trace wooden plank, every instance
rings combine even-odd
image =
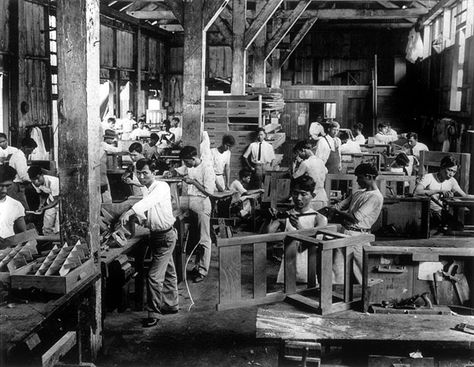
[[[343,249],[344,259],[344,302],[349,302],[353,300],[353,284],[352,279],[354,260],[354,252],[352,247],[347,247]]]
[[[265,297],[256,299],[245,299],[235,300],[231,302],[223,303],[219,303],[216,308],[219,311],[232,309],[246,307],[254,307],[254,306],[266,304],[278,302],[282,302],[286,298],[286,294],[281,291],[267,294]]]
[[[446,348],[455,346],[461,348],[472,348],[474,344],[474,335],[459,332],[453,329],[453,325],[472,322],[472,317],[468,316],[433,315],[393,315],[367,314],[349,311],[322,317],[301,311],[289,305],[283,303],[259,308],[257,313],[256,332],[257,338],[276,340],[282,339],[286,340],[293,339],[314,339],[319,342],[344,341],[363,341],[367,344],[385,342],[392,344],[397,343],[424,342],[431,347],[435,346]]]
[[[49,349],[41,356],[42,362],[42,367],[53,367],[59,362],[60,358],[64,356],[76,345],[77,340],[76,331],[69,331],[64,335]]]
[[[457,248],[435,247],[413,247],[391,246],[364,246],[364,250],[371,255],[374,254],[388,254],[403,255],[418,254],[415,256],[421,256],[426,253],[427,258],[431,254],[436,254],[440,256],[474,256],[474,248],[463,248],[465,247]]]
[[[320,269],[320,304],[321,312],[326,312],[331,308],[332,302],[332,272],[333,258],[333,254],[332,250],[323,250],[319,249],[319,253]]]
[[[60,217],[61,238],[65,241],[73,243],[73,238],[80,237],[86,241],[94,253],[99,250],[99,213],[100,209],[99,176],[99,157],[100,135],[99,126],[95,121],[99,114],[99,91],[97,87],[100,83],[99,79],[100,35],[99,4],[98,0],[86,0],[85,3],[62,0],[57,2],[58,58],[58,82],[59,152],[58,162],[61,194]],[[84,32],[76,32],[79,28]]]
[[[255,87],[266,87],[266,66],[265,47],[267,36],[266,25],[264,25],[258,35],[255,39],[253,43],[252,54],[253,52],[253,65],[251,65],[251,70],[250,74],[249,81]],[[262,11],[266,3],[265,1],[257,1],[255,10],[257,14]]]
[[[307,249],[308,255],[307,272],[308,280],[307,278],[307,283],[309,288],[313,288],[317,286],[318,282],[317,275],[317,259],[318,249],[314,246],[312,246]]]
[[[273,35],[267,44],[265,50],[265,59],[269,59],[268,58],[291,29],[310,4],[311,4],[312,0],[301,0],[296,7],[292,12],[289,18],[286,19]]]
[[[253,298],[262,298],[266,296],[267,292],[267,280],[266,267],[267,247],[267,243],[264,242],[260,243],[256,243],[253,247]]]
[[[283,1],[284,0],[269,0],[255,18],[252,22],[249,28],[245,31],[244,40],[244,48],[248,49],[258,35],[262,30],[266,24],[271,18]],[[236,10],[234,7],[234,15]]]
[[[296,306],[300,306],[312,312],[319,312],[320,310],[320,303],[316,300],[312,299],[296,293],[297,294],[291,294],[286,297],[285,301]]]
[[[433,20],[447,7],[454,3],[454,0],[441,0],[437,2],[435,6],[430,9],[428,13],[424,16],[422,21],[423,25],[427,25]]]
[[[285,294],[292,294],[296,292],[296,267],[297,245],[297,241],[285,241],[284,256],[284,278]]]
[[[234,95],[245,95],[246,63],[246,53],[244,45],[244,41],[246,21],[245,15],[246,5],[246,0],[233,0],[232,3],[233,10],[232,17],[232,27],[233,39],[232,43],[233,51],[233,59],[232,76],[231,93]]]
[[[228,303],[229,301],[240,300],[241,296],[241,249],[238,247],[228,247],[219,249],[219,303]]]

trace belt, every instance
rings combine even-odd
[[[149,234],[156,235],[154,234],[158,235],[161,235],[166,233],[172,230],[175,227],[171,227],[165,230],[159,231],[151,231],[151,233]]]
[[[221,173],[215,173],[216,176],[222,176],[225,174]]]
[[[370,229],[367,229],[359,228],[351,226],[352,227],[345,227],[346,230],[359,232],[364,233],[369,233],[371,232]]]

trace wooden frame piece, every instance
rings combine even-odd
[[[253,21],[250,26],[245,32],[244,37],[244,49],[247,50],[264,27],[271,18],[281,4],[282,4],[283,0],[269,0]]]
[[[288,60],[291,55],[295,50],[318,19],[317,17],[313,17],[305,21],[305,22],[293,40],[291,41],[289,50],[287,51],[282,55],[281,54],[280,63],[280,67],[282,67],[284,63]]]

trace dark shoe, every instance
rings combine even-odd
[[[205,278],[205,276],[201,274],[199,274],[195,276],[193,280],[194,283],[198,283],[202,282]]]
[[[143,320],[143,327],[152,327],[156,325],[157,325],[159,320],[156,318],[147,318]]]
[[[179,309],[164,309],[160,310],[161,314],[165,315],[170,314],[175,314],[179,312]]]

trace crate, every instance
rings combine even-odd
[[[32,288],[40,289],[48,293],[57,294],[67,294],[77,287],[85,280],[91,276],[96,272],[93,259],[91,258],[64,276],[56,275],[37,275],[27,274],[31,271],[34,264],[30,264],[17,270],[16,272],[11,275],[11,289],[19,289],[17,290]]]

